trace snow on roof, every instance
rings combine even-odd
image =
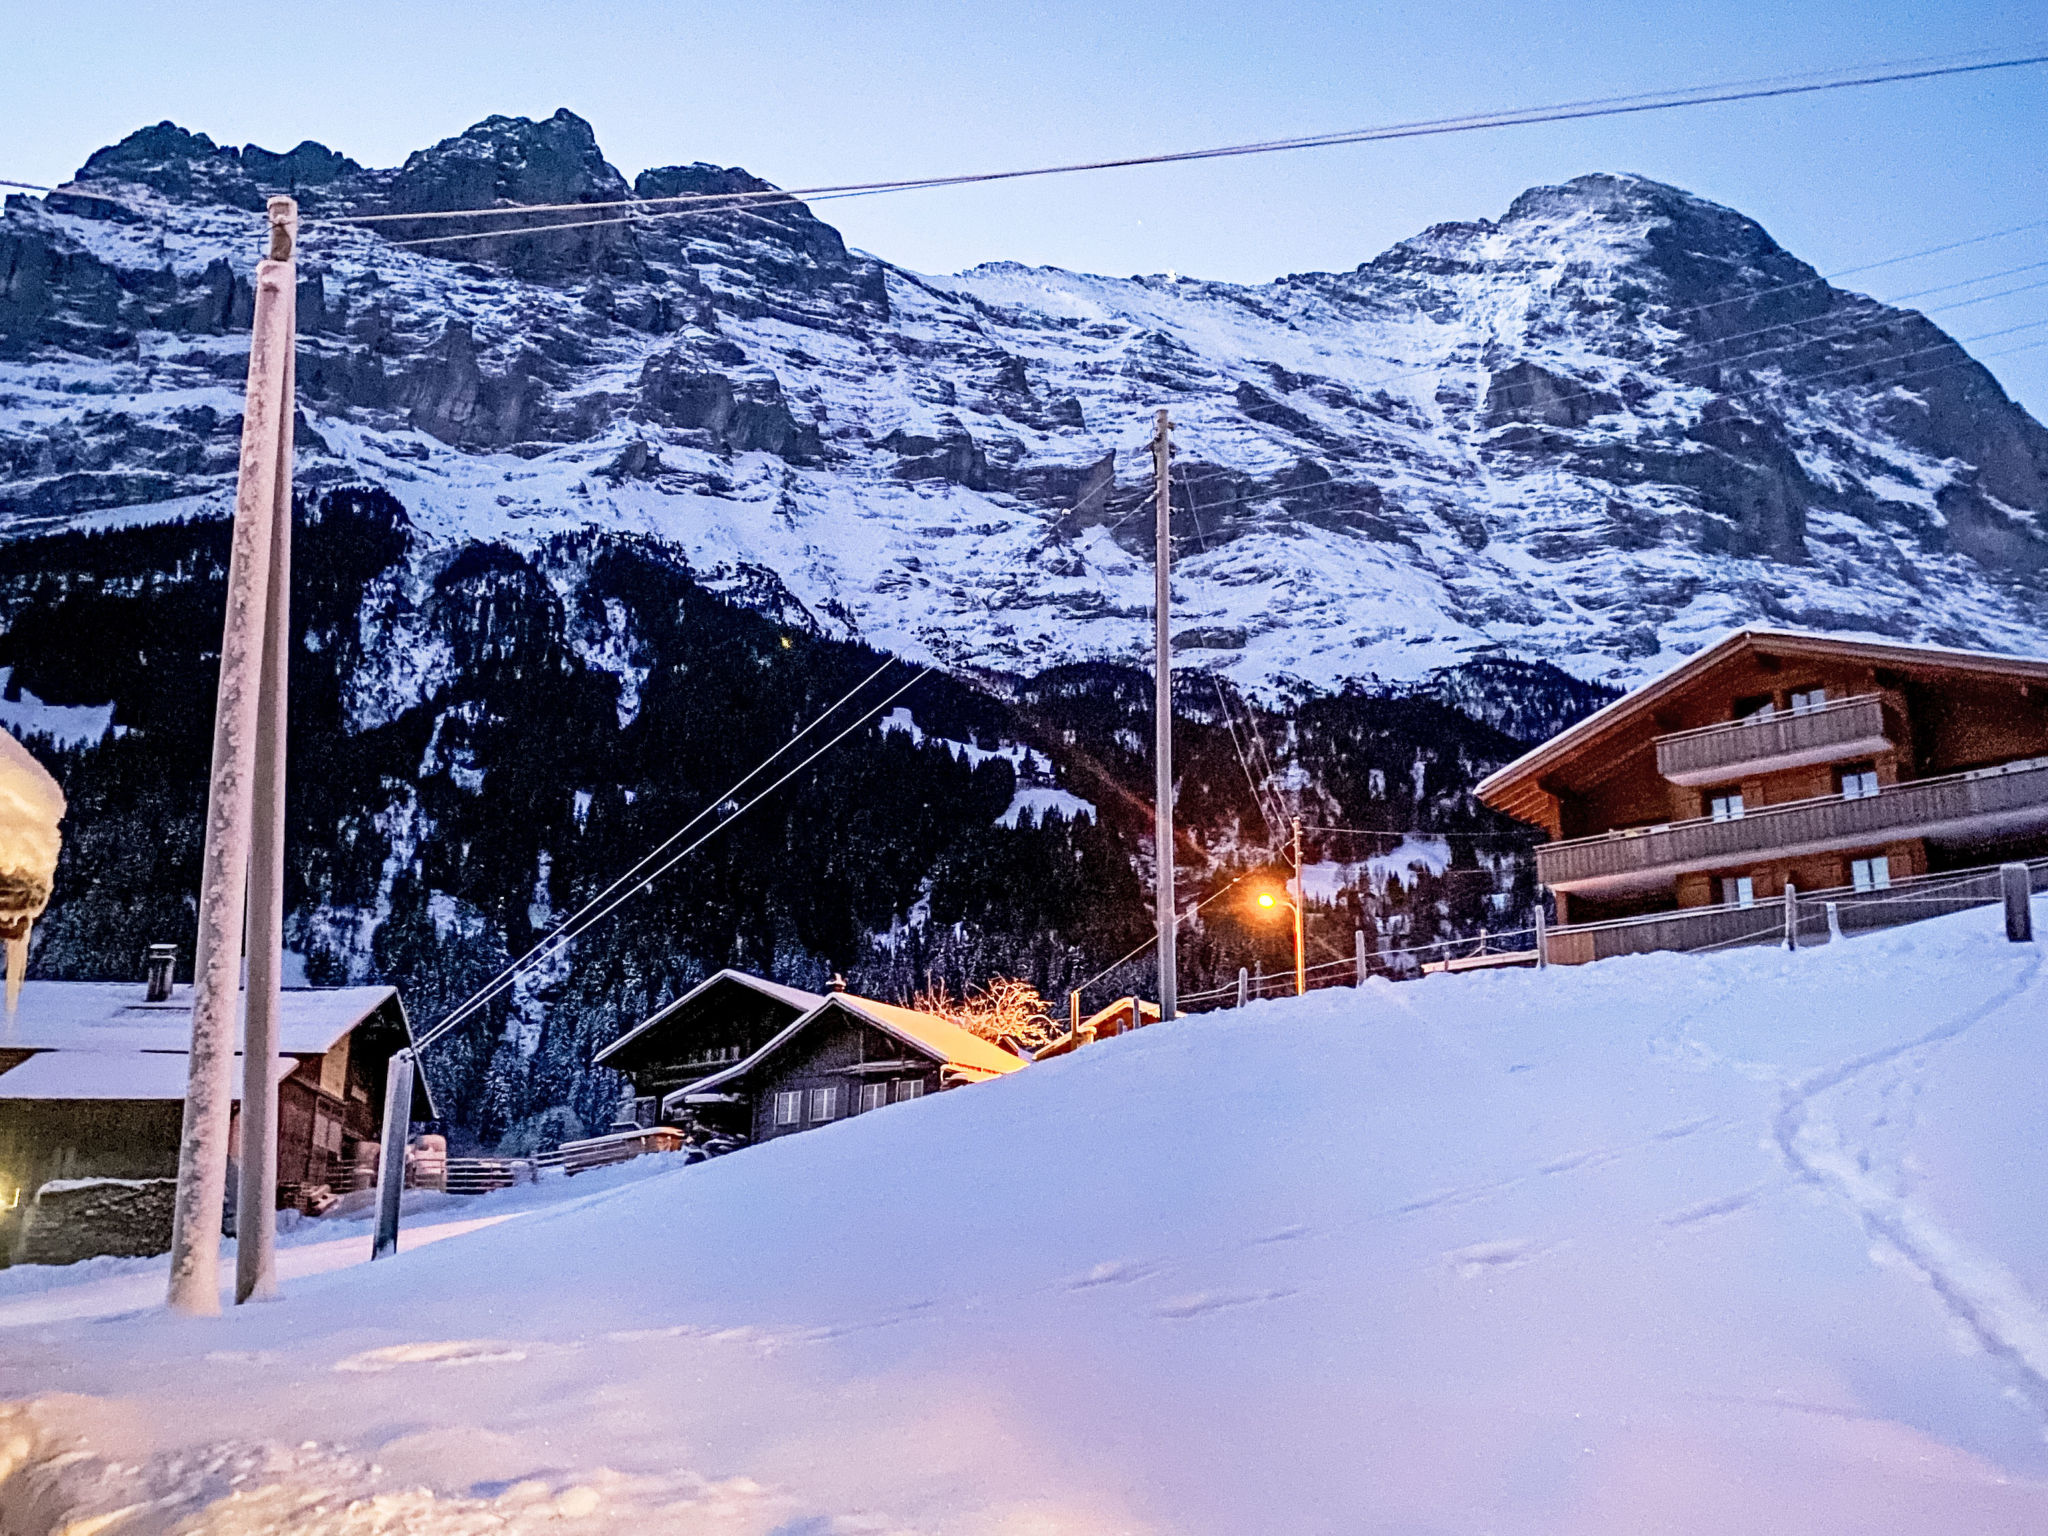
[[[649,1031],[661,1025],[711,991],[725,985],[737,984],[789,1006],[799,1014],[807,1014],[824,1001],[823,996],[784,985],[738,970],[727,968],[717,972],[672,1001],[598,1052],[593,1059],[595,1064],[602,1064]]]
[[[0,1018],[0,1050],[185,1052],[189,1047],[192,1003],[190,986],[176,986],[167,1002],[148,1003],[141,983],[31,981],[24,984],[18,1011],[11,1019]],[[390,985],[333,989],[286,989],[281,993],[280,1050],[293,1055],[322,1054],[397,995]]]
[[[182,1052],[46,1050],[0,1074],[0,1100],[112,1100],[129,1101],[182,1100],[186,1093],[189,1057]],[[273,1062],[273,1081],[280,1081],[297,1065],[292,1057],[278,1056]],[[242,1075],[241,1058],[237,1056],[232,1073],[233,1095],[239,1099]]]
[[[753,1054],[720,1072],[694,1082],[669,1097],[703,1093],[745,1075],[824,1014],[835,1008],[852,1012],[903,1043],[941,1063],[993,1076],[1015,1071],[1027,1064],[1021,1059],[941,1017],[841,992],[832,994],[784,1028]]]
[[[938,1015],[842,993],[826,1000],[860,1014],[903,1042],[921,1049],[940,1062],[994,1074],[1016,1071],[1026,1064],[1022,1059]]]

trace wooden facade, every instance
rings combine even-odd
[[[653,1123],[660,1101],[753,1055],[800,1017],[824,1003],[824,996],[785,986],[736,970],[724,969],[690,989],[597,1053],[593,1063],[624,1074],[632,1084],[644,1123]],[[695,1107],[690,1118],[711,1130],[748,1134],[748,1117],[744,1110],[708,1102]]]
[[[1004,1075],[1026,1064],[1019,1058],[935,1015],[834,991],[740,1063],[669,1095],[662,1106],[668,1113],[728,1115],[758,1143],[935,1093]]]
[[[1553,841],[1537,850],[1538,879],[1555,893],[1560,925],[1719,907],[1743,913],[1795,886],[1802,892],[1874,889],[1921,874],[2048,852],[2048,661],[1752,628],[1740,631],[1483,780],[1476,793],[1493,808],[1543,827]],[[1552,959],[1593,958],[1565,943]]]
[[[89,1179],[152,1180],[176,1177],[190,1014],[189,991],[145,1002],[142,989],[95,983],[31,982],[14,1024],[20,1045],[0,1053],[0,1266],[18,1251],[39,1190],[49,1182]],[[410,1040],[409,1027],[395,990],[364,987],[342,992],[286,991],[280,1056],[278,1176],[280,1203],[290,1203],[304,1188],[332,1184],[365,1146],[374,1147],[381,1132],[384,1076],[390,1056]],[[413,1118],[431,1119],[434,1111],[425,1083],[416,1079]],[[240,1102],[235,1103],[231,1147],[239,1142]],[[241,1063],[234,1065],[238,1101]]]

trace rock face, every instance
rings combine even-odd
[[[382,485],[405,502],[428,548],[533,540],[585,527],[652,535],[820,629],[950,664],[1012,672],[1147,653],[1150,580],[1145,442],[1158,404],[1171,406],[1180,452],[1175,518],[1183,655],[1256,691],[1418,678],[1478,655],[1519,655],[1621,683],[1664,667],[1735,623],[1762,621],[2035,652],[2048,647],[2043,610],[2048,434],[1929,319],[1832,287],[1743,215],[1642,178],[1598,174],[1524,193],[1498,221],[1436,226],[1347,273],[1297,274],[1257,288],[1161,277],[1116,280],[999,263],[947,278],[919,276],[857,253],[802,205],[707,209],[678,199],[772,191],[748,172],[694,163],[624,176],[605,161],[589,125],[565,110],[541,121],[495,116],[383,170],[310,142],[281,155],[158,124],[89,157],[78,183],[145,212],[69,194],[9,201],[0,228],[0,527],[19,535],[109,514],[170,517],[224,511],[234,468],[256,210],[273,190],[302,199],[301,485]],[[347,225],[322,220],[566,203],[556,212]]]

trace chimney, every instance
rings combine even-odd
[[[834,993],[845,993],[848,989],[848,985],[844,976],[836,973],[831,977],[828,987],[828,991]]]
[[[146,985],[146,1000],[153,1003],[166,1001],[171,997],[177,954],[177,945],[164,943],[148,946],[145,963]]]

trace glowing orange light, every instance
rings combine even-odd
[[[1261,893],[1256,900],[1261,908],[1271,909],[1276,906],[1276,898],[1270,893]]]

